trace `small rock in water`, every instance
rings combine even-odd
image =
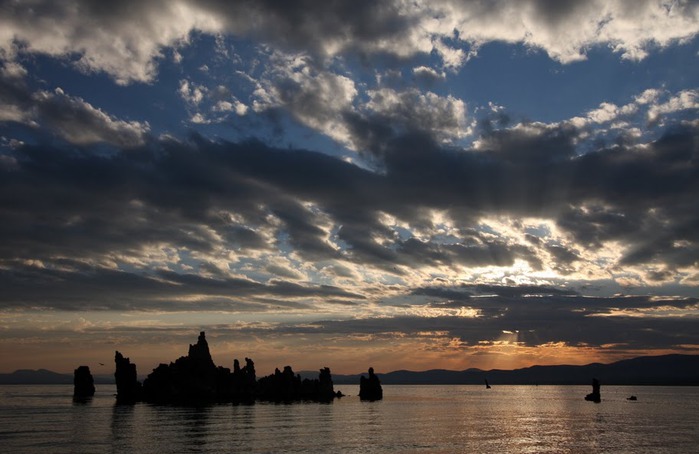
[[[74,370],[74,398],[80,399],[94,396],[95,390],[94,381],[88,366],[80,366]]]
[[[600,381],[595,378],[593,378],[592,384],[593,392],[585,396],[585,400],[587,401],[591,401],[596,403],[600,403],[601,401],[600,388]]]
[[[362,375],[360,378],[360,391],[359,395],[361,400],[366,400],[373,401],[382,399],[383,395],[382,389],[379,378],[374,374],[374,370],[371,366],[368,371],[370,377],[366,378]]]

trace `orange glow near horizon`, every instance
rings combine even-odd
[[[537,346],[526,346],[512,339],[482,342],[477,345],[466,345],[457,339],[441,338],[397,338],[376,344],[370,339],[339,343],[329,343],[319,348],[324,343],[312,341],[284,345],[284,339],[270,342],[255,340],[239,344],[219,343],[212,336],[208,340],[214,361],[218,365],[231,368],[234,359],[253,358],[259,376],[270,374],[276,369],[290,364],[295,371],[314,370],[328,366],[335,374],[356,374],[367,370],[370,366],[383,373],[403,369],[418,371],[433,369],[463,370],[473,368],[485,370],[498,369],[510,370],[537,365],[582,365],[596,362],[607,363],[639,356],[659,355],[673,353],[699,354],[699,346],[684,346],[682,351],[668,349],[658,350],[641,350],[625,349],[614,346],[603,347],[571,346],[561,343],[550,343]],[[188,344],[177,345],[168,343],[117,345],[109,342],[92,344],[86,349],[76,342],[56,343],[7,341],[0,344],[0,372],[8,373],[18,369],[47,369],[62,373],[70,373],[80,365],[88,365],[94,374],[112,374],[114,351],[119,350],[136,364],[140,376],[146,375],[160,363],[167,363],[187,354]],[[517,337],[505,332],[504,337]]]

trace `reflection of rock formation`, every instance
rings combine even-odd
[[[251,359],[245,357],[245,366],[241,368],[239,361],[234,359],[233,370],[215,365],[212,359],[204,332],[201,332],[196,344],[190,345],[188,354],[169,364],[160,364],[146,379],[143,384],[142,393],[138,382],[139,395],[135,400],[141,399],[145,401],[159,403],[238,402],[251,402],[257,399],[276,401],[294,401],[299,400],[330,401],[337,396],[334,392],[332,379],[328,368],[321,369],[319,379],[314,380],[302,379],[294,373],[290,366],[286,366],[283,372],[277,370],[275,374],[257,380],[254,363]],[[117,372],[124,376],[129,365],[133,370],[133,375],[129,377],[128,384],[136,380],[135,365],[132,365],[117,352]],[[122,394],[117,379],[118,397]],[[135,394],[126,393],[130,396]]]
[[[596,403],[600,403],[601,401],[600,388],[600,382],[595,378],[593,378],[592,384],[593,392],[585,396],[585,400],[587,401],[591,401]]]
[[[359,395],[361,400],[368,400],[373,401],[382,399],[383,395],[382,389],[379,378],[374,374],[374,370],[371,366],[368,371],[370,377],[366,378],[362,375],[360,378],[360,391]]]
[[[74,370],[74,398],[81,399],[94,396],[95,390],[94,381],[88,366],[80,366]]]
[[[136,364],[131,364],[129,358],[125,358],[120,352],[115,351],[115,362],[116,370],[114,375],[117,389],[117,402],[122,403],[132,403],[142,399],[142,389],[141,384],[137,378]]]

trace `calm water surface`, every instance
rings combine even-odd
[[[114,387],[101,385],[91,402],[77,405],[72,402],[72,385],[0,386],[0,451],[11,453],[161,453],[178,452],[325,453],[330,452],[353,453],[393,452],[398,453],[501,453],[596,453],[699,453],[699,387],[638,387],[602,386],[602,404],[586,403],[583,398],[591,389],[587,386],[495,386],[489,391],[480,386],[384,386],[385,400],[377,402],[359,402],[357,386],[335,386],[349,396],[330,404],[298,404],[213,405],[199,408],[149,405],[117,406],[114,402]],[[632,394],[639,396],[636,403],[625,399]]]

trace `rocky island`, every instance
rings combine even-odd
[[[359,395],[361,400],[375,401],[383,399],[383,392],[379,378],[375,375],[373,367],[370,367],[368,371],[369,376],[366,378],[362,375],[360,378],[360,390]]]
[[[141,385],[137,378],[136,365],[117,351],[115,355],[117,396],[117,403],[134,403],[139,401],[166,404],[181,404],[209,402],[227,402],[244,403],[259,400],[279,402],[306,401],[329,402],[343,394],[334,391],[330,368],[321,368],[318,379],[303,379],[288,366],[281,371],[277,368],[274,374],[257,379],[253,361],[249,358],[245,358],[245,366],[241,367],[240,363],[236,358],[233,363],[233,370],[220,366],[216,366],[212,359],[205,336],[205,332],[201,332],[196,344],[190,345],[187,356],[183,356],[168,364],[159,364]]]
[[[94,381],[88,366],[80,366],[74,370],[74,399],[78,401],[87,399],[95,395],[95,390]]]
[[[600,384],[599,379],[593,378],[592,383],[592,392],[586,395],[585,398],[586,401],[591,401],[597,403],[601,403]]]

